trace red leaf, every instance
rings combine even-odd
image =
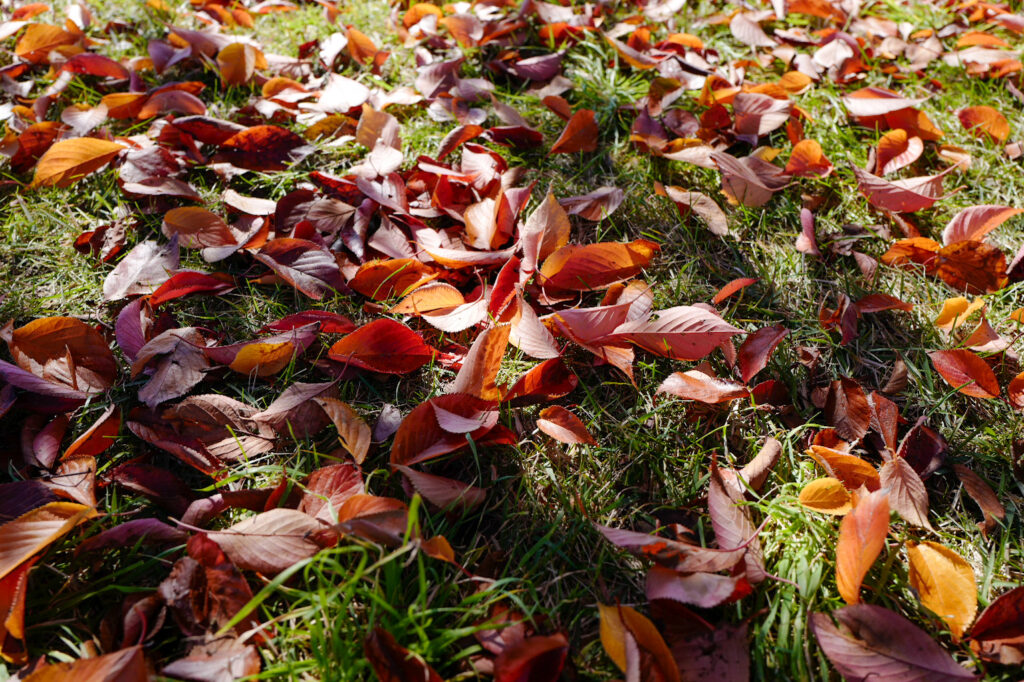
[[[648,321],[641,320],[627,321],[615,328],[613,333],[595,341],[602,344],[628,341],[656,354],[680,360],[700,360],[733,336],[744,332],[725,321],[713,312],[697,306],[680,306],[655,312],[658,318]]]
[[[742,382],[747,383],[766,366],[769,358],[784,338],[789,335],[790,331],[781,325],[774,325],[760,329],[747,337],[741,345],[738,351],[738,363],[741,373]]]
[[[385,318],[370,322],[344,337],[333,345],[329,351],[329,357],[333,360],[371,371],[392,374],[403,374],[415,371],[432,360],[436,352],[422,340],[421,336],[406,326],[394,320]]]
[[[442,682],[442,677],[419,656],[399,645],[393,636],[382,628],[376,626],[364,640],[364,653],[374,670],[380,682]]]
[[[980,205],[966,208],[959,212],[946,226],[942,234],[943,245],[948,245],[963,241],[981,241],[986,234],[999,226],[1009,218],[1024,212],[1024,209],[995,205]]]
[[[149,304],[155,308],[162,304],[171,300],[196,294],[220,295],[233,290],[235,286],[231,277],[223,273],[208,274],[197,272],[178,272],[154,291],[149,298]]]
[[[220,150],[213,160],[220,162],[227,162],[240,168],[258,171],[283,171],[288,165],[301,159],[312,151],[303,138],[284,128],[271,125],[261,125],[248,128],[230,137],[220,144]]]
[[[970,645],[982,658],[1008,665],[1019,665],[1024,663],[1024,586],[1019,586],[1004,593],[994,600],[982,613],[972,628],[968,636]]]
[[[953,349],[955,350],[936,351],[929,353],[933,366],[946,382],[968,396],[986,399],[997,398],[1000,394],[999,382],[992,370],[984,360],[974,353],[965,349]]]

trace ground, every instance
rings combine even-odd
[[[908,387],[895,398],[907,428],[922,417],[949,442],[948,464],[926,481],[934,534],[894,521],[883,553],[864,580],[863,600],[903,613],[969,666],[979,664],[922,605],[911,587],[904,553],[907,539],[927,539],[950,547],[974,569],[980,609],[1024,578],[1020,512],[1024,490],[1011,465],[1014,442],[1024,437],[1019,411],[1003,400],[982,401],[957,392],[936,371],[927,353],[955,346],[933,322],[944,300],[962,293],[922,271],[879,265],[874,281],[866,280],[855,259],[826,249],[841,242],[878,259],[903,233],[859,193],[851,166],[865,167],[883,131],[852,125],[840,97],[870,84],[930,97],[922,107],[950,144],[970,154],[971,166],[946,178],[946,198],[912,217],[922,233],[935,236],[960,209],[977,204],[1021,205],[1024,183],[1020,160],[961,126],[957,110],[984,103],[1008,115],[1011,141],[1024,137],[1018,102],[1004,78],[977,78],[938,60],[920,72],[894,74],[871,68],[852,86],[821,80],[792,100],[807,114],[803,134],[819,142],[836,169],[826,178],[798,178],[762,207],[731,206],[721,194],[720,172],[652,155],[630,141],[631,105],[647,94],[651,72],[630,69],[595,32],[567,51],[564,73],[575,85],[563,95],[574,108],[596,111],[601,140],[596,152],[546,154],[565,124],[518,81],[498,80],[496,95],[544,134],[545,145],[527,151],[488,145],[526,173],[519,186],[535,180],[532,208],[548,191],[561,199],[607,185],[622,189],[626,199],[610,216],[594,222],[573,218],[572,242],[653,240],[662,250],[643,271],[658,309],[708,302],[723,285],[739,277],[758,280],[718,307],[725,319],[747,333],[775,323],[791,330],[759,378],[780,380],[795,405],[787,418],[742,399],[713,410],[655,392],[668,375],[697,365],[638,351],[634,383],[579,348],[567,352],[580,386],[560,401],[582,419],[597,445],[561,445],[534,428],[538,407],[503,411],[500,419],[519,437],[515,447],[473,448],[430,469],[486,488],[486,503],[468,514],[443,511],[416,500],[409,515],[424,537],[443,535],[452,544],[458,566],[432,559],[411,544],[388,549],[367,541],[345,541],[312,557],[293,576],[252,580],[255,614],[274,623],[275,635],[260,651],[263,679],[373,679],[362,641],[372,626],[382,627],[449,679],[475,679],[468,661],[481,653],[472,632],[484,628],[495,604],[518,610],[544,633],[564,632],[570,644],[566,679],[604,680],[622,676],[599,639],[599,604],[621,603],[648,613],[644,584],[647,565],[601,538],[595,523],[649,532],[673,522],[691,527],[700,543],[712,538],[706,501],[713,453],[723,466],[743,466],[770,435],[781,443],[781,459],[746,508],[758,524],[769,578],[741,601],[700,612],[712,622],[747,623],[753,679],[834,679],[838,675],[808,630],[808,615],[843,607],[834,576],[839,520],[801,507],[797,497],[807,483],[825,474],[805,452],[813,433],[830,425],[813,403],[800,349],[818,349],[822,377],[854,377],[868,390],[883,386],[897,359],[907,363]],[[73,249],[75,237],[128,211],[140,219],[125,248],[160,235],[162,213],[139,214],[108,169],[65,188],[4,187],[0,229],[0,321],[22,325],[41,316],[71,316],[110,327],[123,303],[103,301],[102,282],[112,267]],[[98,489],[100,516],[51,546],[32,573],[26,608],[28,653],[54,662],[96,653],[100,622],[129,595],[151,593],[183,550],[134,544],[94,556],[74,552],[83,537],[152,511],[150,501],[114,484]],[[384,89],[413,83],[417,59],[386,24],[392,9],[382,2],[341,3],[334,22],[320,4],[303,3],[291,12],[255,14],[255,28],[223,28],[226,33],[255,37],[267,54],[297,55],[299,45],[354,25],[391,54],[378,75],[353,62],[338,71]],[[291,287],[245,281],[263,272],[251,258],[219,264],[243,283],[232,294],[176,300],[177,326],[207,327],[232,340],[254,339],[267,322],[313,307],[343,313],[360,325],[378,317],[360,296],[340,294],[315,303]],[[197,495],[297,481],[330,462],[337,443],[332,434],[278,444],[273,451],[234,466],[215,482],[123,430],[114,445],[98,456],[98,475],[142,455],[182,477]],[[386,402],[406,414],[453,379],[453,370],[434,364],[407,376],[362,375],[339,384],[340,396],[372,425]],[[146,54],[147,41],[166,38],[166,22],[198,28],[186,7],[107,0],[93,5],[97,26],[114,19],[132,25],[98,50],[114,58]],[[367,152],[355,143],[330,148],[321,139],[315,153],[284,171],[240,175],[229,184],[241,194],[277,199],[306,181],[311,170],[342,175]],[[326,340],[267,381],[231,375],[207,389],[263,408],[295,381],[324,381],[312,361],[326,356]],[[864,314],[858,336],[847,344],[820,323],[819,310],[880,291],[914,305],[913,310]],[[722,64],[750,57],[754,51],[731,36],[728,24],[697,21],[739,6],[704,1],[679,10],[677,23],[718,50]],[[420,105],[389,108],[400,122],[406,167],[421,154],[432,155],[456,123],[433,121]],[[259,90],[248,84],[224,87],[214,67],[194,62],[172,79],[204,81],[209,115],[229,118]],[[717,236],[656,191],[656,182],[703,192],[726,210],[730,234]],[[978,530],[979,510],[948,465],[966,463],[991,484],[1007,515],[987,537]],[[963,16],[940,4],[881,2],[870,12],[919,30],[944,28]],[[989,321],[1018,348],[1019,330],[1009,315],[1024,304],[1024,284],[1013,283],[985,296]],[[73,411],[71,434],[85,429],[112,401],[130,410],[144,378],[130,380],[126,370],[108,396]],[[383,447],[375,446],[362,468],[367,490],[409,501]],[[185,654],[182,635],[169,623],[145,643],[151,659],[164,663]],[[821,259],[796,250],[801,207],[813,196]],[[221,212],[224,184],[211,172],[189,175],[208,209]],[[9,481],[25,477],[15,446],[22,426],[15,412],[0,423],[10,447]],[[988,237],[1011,257],[1022,243],[1024,221],[1016,217]],[[462,77],[486,77],[487,46],[468,49]],[[512,380],[536,362],[510,348],[498,379]],[[774,82],[787,70],[780,60],[746,72],[750,82]],[[930,143],[912,175],[936,173],[947,165]],[[68,101],[96,103],[103,94],[77,79],[66,94]],[[782,127],[760,140],[787,158],[792,145]],[[993,681],[1014,678],[1012,667],[972,667]],[[211,270],[195,250],[185,252],[182,267]],[[818,18],[790,14],[788,26],[821,27]],[[149,126],[116,123],[117,135],[143,134]],[[1020,48],[1020,36],[999,27],[991,32]],[[730,370],[719,352],[710,361],[723,376]],[[25,182],[29,177],[2,167],[3,179]],[[32,20],[62,22],[61,8]],[[243,510],[225,513],[222,526],[249,514]]]

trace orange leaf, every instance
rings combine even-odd
[[[1010,129],[1007,119],[997,110],[989,106],[982,105],[965,108],[959,111],[958,116],[964,128],[978,137],[987,137],[991,140],[998,143],[1004,142],[1009,135]]]
[[[605,288],[616,282],[628,279],[640,273],[660,249],[656,243],[641,239],[628,243],[616,243],[602,242],[584,245],[567,245],[558,249],[545,260],[539,271],[540,282],[547,289],[574,291],[583,291]]]
[[[542,409],[538,415],[537,426],[542,432],[560,442],[568,444],[583,444],[596,445],[597,442],[580,419],[570,411],[563,407],[555,405]]]
[[[842,481],[848,490],[856,490],[863,486],[871,490],[877,490],[880,486],[879,474],[871,464],[861,458],[820,445],[812,445],[808,453],[832,476]]]
[[[591,152],[596,151],[599,134],[599,130],[595,120],[595,112],[588,109],[579,109],[572,117],[559,137],[551,147],[549,154],[584,152]]]
[[[846,515],[840,525],[839,536],[836,551],[836,577],[839,593],[848,604],[855,604],[859,602],[859,592],[863,579],[883,548],[889,525],[889,506],[887,492],[877,491],[856,500],[852,511]]]
[[[644,670],[644,680],[664,682],[680,682],[679,669],[666,643],[651,621],[630,607],[599,604],[600,616],[600,638],[605,651],[615,664],[624,672],[631,670]]]
[[[832,163],[824,156],[821,146],[817,141],[809,139],[803,139],[794,146],[789,160],[785,168],[785,172],[796,177],[814,176],[823,178],[829,175],[833,169]]]
[[[885,175],[892,173],[913,163],[920,157],[924,149],[923,141],[918,137],[909,135],[905,129],[895,129],[886,133],[879,141],[876,159],[876,169],[880,169],[881,173]]]
[[[65,682],[69,680],[77,680],[103,682],[145,682],[151,679],[141,646],[135,646],[101,656],[54,664],[41,667],[24,678],[22,682]]]
[[[49,186],[67,187],[83,177],[99,169],[113,159],[124,148],[122,144],[94,138],[74,138],[57,142],[44,153],[37,164],[30,188]]]
[[[40,552],[80,523],[96,516],[97,512],[94,508],[71,502],[51,502],[26,513],[0,526],[0,578],[7,576],[25,561]]]
[[[247,344],[240,349],[235,357],[228,366],[233,370],[243,375],[263,377],[270,376],[277,373],[286,367],[292,360],[296,352],[296,346],[290,341],[264,343],[257,342]]]
[[[422,285],[437,278],[438,274],[431,267],[413,258],[404,258],[400,259],[378,260],[362,264],[355,275],[348,283],[352,289],[374,300],[383,300],[405,295]]]

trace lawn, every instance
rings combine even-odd
[[[1024,322],[1024,243],[1020,50],[1024,20],[1006,5],[808,0],[769,3],[427,4],[104,0],[82,10],[28,3],[3,8],[0,191],[0,448],[7,476],[0,483],[0,679],[533,680],[1015,680],[1024,661],[1024,376],[1018,355]]]

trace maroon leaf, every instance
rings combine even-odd
[[[872,680],[927,680],[931,682],[958,682],[978,678],[959,665],[928,635],[904,617],[880,606],[860,604],[844,607],[832,613],[840,625],[834,625],[828,615],[821,613],[810,614],[810,627],[827,657],[844,677],[851,682],[868,682]]]

